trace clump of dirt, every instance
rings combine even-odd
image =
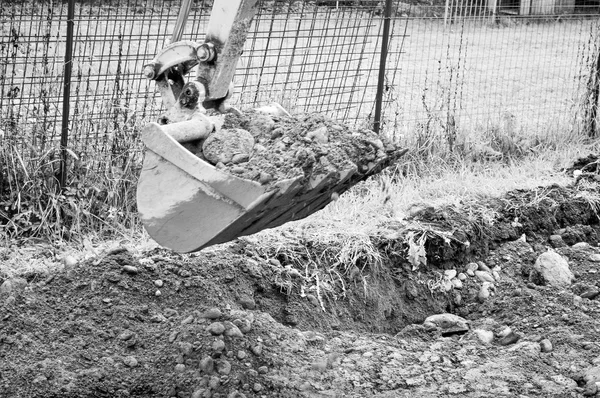
[[[385,160],[389,161],[398,154],[398,148],[372,131],[364,129],[351,129],[321,115],[313,114],[296,117],[271,115],[251,110],[238,114],[230,113],[226,115],[222,124],[204,142],[201,149],[197,148],[195,153],[218,168],[239,177],[268,185],[284,180],[301,177],[306,181],[312,178],[333,174],[342,175],[351,169],[365,174],[373,165]]]

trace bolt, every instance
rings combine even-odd
[[[143,73],[145,77],[149,79],[153,79],[155,76],[155,70],[153,65],[146,65],[144,68]]]
[[[202,62],[206,62],[211,61],[215,58],[216,54],[215,51],[214,46],[212,43],[208,42],[204,43],[197,47],[197,56],[199,61]]]

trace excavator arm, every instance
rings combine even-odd
[[[185,148],[186,143],[204,141],[224,123],[221,114],[231,112],[242,115],[226,103],[232,92],[232,81],[257,5],[257,0],[214,0],[213,7],[204,42],[180,41],[191,0],[184,0],[172,42],[144,67],[144,76],[155,81],[168,110],[157,122],[148,124],[143,130],[142,139],[146,147],[142,170],[138,181],[137,196],[138,209],[142,222],[152,238],[162,245],[180,252],[191,252],[305,217],[325,207],[331,200],[357,183],[387,167],[391,160],[380,151],[377,158],[367,160],[358,167],[350,164],[344,169],[308,178],[301,176],[286,179],[267,185],[233,175],[219,168]],[[291,116],[280,106],[276,104],[256,110],[281,119]],[[185,83],[185,77],[194,67],[198,68],[197,79]]]

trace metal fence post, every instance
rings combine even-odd
[[[381,40],[381,47],[379,71],[377,90],[376,94],[375,115],[373,130],[377,133],[379,133],[381,126],[381,117],[383,97],[383,92],[385,80],[386,64],[388,51],[390,24],[391,24],[392,4],[393,0],[386,0],[385,7],[383,32]]]
[[[67,158],[68,154],[67,147],[69,131],[70,103],[70,93],[72,69],[72,60],[74,28],[74,18],[75,0],[69,0],[68,4],[67,27],[67,32],[65,56],[63,87],[63,102],[62,125],[60,145],[60,151],[61,157],[59,175],[59,186],[60,190],[64,189],[66,184],[67,166]]]

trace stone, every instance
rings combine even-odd
[[[590,255],[589,260],[593,262],[600,262],[600,254],[596,253]]]
[[[225,342],[222,340],[218,339],[213,342],[212,347],[211,347],[214,352],[222,352],[225,348]]]
[[[131,368],[136,367],[138,366],[138,362],[136,358],[133,356],[127,356],[123,358],[123,363],[127,366]]]
[[[243,337],[243,334],[239,328],[234,324],[232,322],[226,321],[225,323],[224,321],[225,329],[224,335],[230,337],[236,337],[240,338]]]
[[[226,164],[231,163],[234,156],[241,154],[253,154],[254,138],[251,133],[246,130],[240,129],[222,129],[210,135],[204,142],[202,146],[202,151],[207,161],[214,165],[218,163]]]
[[[483,261],[479,261],[477,262],[478,268],[478,270],[490,273],[491,275],[491,270]]]
[[[553,349],[553,347],[551,341],[548,339],[544,339],[539,342],[541,349],[542,352],[547,353],[551,352]]]
[[[482,284],[478,293],[478,298],[481,303],[482,303],[489,298],[491,294],[490,290],[490,286],[489,282],[485,282],[487,283]]]
[[[456,277],[457,273],[457,271],[453,269],[449,270],[445,270],[444,273],[445,278],[451,280]]]
[[[534,271],[537,272],[545,283],[555,287],[562,288],[570,286],[574,278],[574,276],[570,269],[567,260],[557,253],[552,251],[547,251],[538,257],[534,265]]]
[[[466,269],[468,271],[474,271],[478,270],[479,266],[477,263],[472,262],[472,263],[467,264]]]
[[[137,267],[129,265],[126,265],[122,267],[122,270],[126,273],[131,274],[133,275],[138,273],[139,271]]]
[[[586,242],[579,242],[572,245],[572,247],[573,249],[586,250],[590,248],[590,244]]]
[[[517,334],[511,331],[509,334],[503,337],[498,340],[498,344],[502,346],[505,346],[516,343],[520,338],[521,337]]]
[[[181,373],[185,371],[186,366],[183,364],[177,364],[175,367],[175,371],[179,373]]]
[[[328,127],[323,126],[306,134],[306,138],[322,144],[327,144],[329,141],[329,134],[327,128]]]
[[[451,331],[455,330],[457,332],[463,331],[465,332],[469,330],[468,324],[467,320],[461,317],[454,314],[446,313],[438,314],[432,315],[426,318],[423,325],[427,327],[439,328],[443,331]]]
[[[190,315],[182,320],[181,323],[182,327],[184,325],[190,324],[194,322],[194,316]]]
[[[461,280],[457,278],[455,278],[451,280],[451,281],[453,288],[457,289],[461,289],[463,288],[463,284]]]
[[[202,313],[201,317],[208,319],[214,320],[219,318],[223,315],[222,314],[221,310],[215,307],[213,307]]]
[[[508,351],[513,352],[528,352],[534,354],[540,353],[541,349],[540,344],[535,342],[528,341],[524,341],[519,343],[518,343],[508,349]]]
[[[239,300],[240,305],[245,309],[247,309],[252,310],[256,308],[256,304],[254,300],[251,297],[247,296],[241,296]]]
[[[262,385],[259,383],[254,383],[252,388],[254,392],[258,393],[259,392],[263,389]]]
[[[252,346],[250,350],[251,350],[254,355],[259,356],[262,354],[263,349],[263,345],[261,344],[257,344],[253,346]]]
[[[551,235],[549,238],[549,239],[551,246],[555,248],[566,247],[567,245],[564,241],[561,235]]]
[[[229,375],[231,372],[231,364],[229,361],[225,360],[218,360],[216,364],[216,369],[219,374],[224,375]]]
[[[583,374],[583,380],[586,382],[600,382],[600,366],[597,366],[586,369]]]
[[[491,344],[494,339],[494,335],[492,331],[490,331],[482,329],[475,329],[473,332],[482,343],[487,344]]]
[[[489,272],[485,271],[479,271],[479,270],[474,272],[477,277],[481,282],[485,282],[494,283],[495,281],[494,277]]]
[[[568,390],[573,390],[578,387],[577,382],[574,380],[568,377],[558,374],[560,375],[555,375],[550,377],[551,380],[558,384],[563,386]]]
[[[6,279],[0,286],[0,294],[9,294],[23,290],[27,285],[27,281],[23,278],[14,277],[16,278]]]
[[[598,391],[598,387],[595,382],[590,381],[585,384],[583,395],[586,396],[595,396]]]
[[[187,342],[180,342],[179,345],[180,352],[184,355],[187,356],[191,355],[191,354],[193,351],[193,346],[191,343]]]
[[[463,281],[467,279],[467,275],[466,277],[465,273],[460,273],[457,275],[457,279],[460,279],[458,280]]]
[[[214,370],[214,362],[213,358],[209,356],[205,356],[199,363],[199,367],[203,372],[207,374],[211,374]]]
[[[224,333],[225,331],[225,326],[220,322],[214,322],[209,325],[206,329],[207,331],[213,335],[220,335]]]
[[[164,283],[162,280],[158,279],[154,281],[154,285],[160,288],[161,287],[165,284]]]

